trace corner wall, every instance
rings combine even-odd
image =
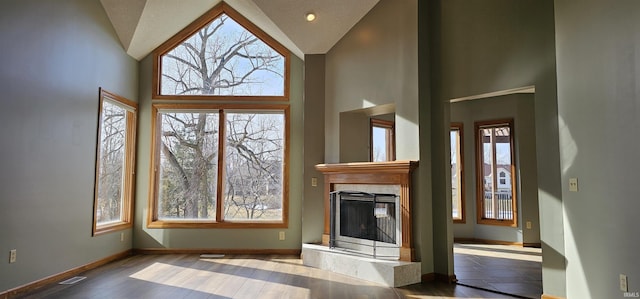
[[[304,196],[302,216],[302,243],[321,243],[324,230],[324,175],[315,169],[315,165],[324,163],[325,135],[324,121],[325,116],[324,108],[325,104],[325,55],[306,55],[304,65],[304,84],[305,88],[304,93],[304,177],[303,181],[304,189]],[[317,187],[311,184],[312,178],[317,178]]]
[[[42,279],[131,249],[131,229],[92,237],[95,163],[99,101],[99,87],[137,102],[137,62],[125,53],[99,1],[74,0],[53,1],[21,0],[0,2],[0,84],[2,109],[0,109],[0,134],[3,139],[0,149],[0,191],[0,292]],[[17,263],[8,264],[10,249],[17,249]],[[124,232],[125,240],[120,242],[120,232]]]
[[[563,189],[565,220],[564,226],[567,266],[567,298],[628,298],[619,288],[619,274],[625,274],[628,278],[628,286],[631,297],[637,297],[640,290],[640,261],[638,254],[640,239],[638,232],[638,212],[640,208],[638,197],[638,178],[640,143],[637,133],[640,129],[640,2],[633,0],[621,0],[613,2],[602,0],[569,1],[555,0],[557,58],[558,62],[558,106],[560,122],[560,145],[562,164],[562,182],[567,186],[570,178],[578,178],[578,192],[569,192],[567,187]]]

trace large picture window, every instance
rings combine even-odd
[[[288,172],[286,168],[288,157],[288,105],[251,105],[247,106],[231,105],[186,105],[158,104],[153,105],[155,136],[153,156],[154,170],[149,223],[149,227],[244,227],[248,226],[265,227],[286,227],[288,215]]]
[[[153,104],[152,180],[149,204],[148,227],[286,227],[288,223],[288,174],[289,104],[276,104],[289,99],[289,51],[226,4],[222,2],[159,47],[154,54],[153,99],[172,100],[177,104]],[[184,104],[184,100],[206,100],[208,104]]]
[[[282,46],[223,2],[215,7],[164,44],[154,52],[154,99],[213,99],[232,96],[237,99],[251,99],[288,100],[288,62],[289,52]]]
[[[515,181],[516,181],[513,150],[513,120],[478,122],[475,125],[477,148],[477,179],[478,223],[487,224],[513,226],[517,226],[517,207]]]
[[[100,94],[100,101],[98,141],[96,164],[96,172],[94,208],[93,235],[131,227],[132,223],[132,210],[133,194],[135,147],[136,113],[137,104],[126,99],[101,89]]]

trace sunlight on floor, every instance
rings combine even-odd
[[[502,258],[527,261],[542,262],[541,249],[537,248],[517,247],[513,246],[501,245],[468,244],[456,244],[455,253],[460,254],[474,255],[481,256]]]
[[[298,287],[290,285],[270,282],[266,280],[262,280],[244,277],[237,275],[194,269],[157,262],[129,276],[132,278],[169,286],[189,289],[200,292],[222,296],[236,296],[239,294],[230,294],[226,293],[229,289],[220,286],[231,284],[242,284],[253,288],[258,287],[265,290],[272,289],[277,289],[281,291],[285,288],[289,292],[308,297],[309,293],[308,289]]]

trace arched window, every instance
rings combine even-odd
[[[152,177],[147,227],[288,227],[289,93],[289,52],[282,46],[226,4],[222,2],[154,51],[154,100],[163,99],[162,103],[154,102],[152,106],[153,137],[152,144]],[[197,105],[186,100],[203,100]]]
[[[288,64],[289,52],[282,46],[223,2],[208,12],[157,49],[154,53],[154,99],[228,99],[229,97],[268,100],[288,100]]]

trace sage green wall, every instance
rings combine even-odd
[[[149,197],[150,142],[152,134],[151,125],[151,97],[152,61],[151,54],[140,62],[140,98],[139,117],[136,201],[134,228],[134,248],[198,248],[221,249],[297,249],[301,248],[301,228],[303,193],[303,171],[304,167],[303,154],[304,139],[303,108],[303,61],[291,54],[290,107],[290,157],[289,169],[290,173],[289,196],[289,226],[285,229],[147,229],[147,217]],[[287,238],[281,242],[278,238],[279,231],[284,231]]]
[[[137,98],[137,62],[125,53],[99,1],[75,0],[57,1],[17,0],[0,2],[0,90],[2,90],[0,116],[0,134],[3,139],[0,149],[0,228],[0,292],[16,287],[129,250],[131,246],[131,230],[124,230],[125,240],[121,242],[119,232],[92,237],[93,196],[99,99],[98,92],[99,86],[136,102]],[[17,263],[8,264],[10,249],[17,249]]]
[[[370,161],[370,118],[365,114],[359,111],[357,112],[344,112],[340,113],[339,117],[340,131],[339,129],[340,161],[341,163],[354,162],[366,162]]]
[[[462,224],[454,224],[454,237],[526,243],[540,243],[537,182],[534,103],[534,94],[512,94],[504,96],[452,103],[450,107],[451,122],[463,122],[463,147],[465,204],[464,209],[466,222]],[[514,151],[517,180],[517,214],[518,227],[511,227],[477,224],[476,203],[476,159],[474,125],[476,121],[496,120],[512,118],[514,122],[513,134],[514,140]],[[525,224],[529,220],[532,224],[531,229],[527,229]]]
[[[368,161],[368,137],[359,140],[356,156],[342,157],[348,152],[340,140],[347,140],[349,136],[341,136],[341,122],[345,114],[382,105],[395,106],[396,160],[420,160],[420,165],[414,176],[413,187],[413,244],[416,251],[416,257],[421,261],[423,274],[434,272],[432,239],[430,173],[429,152],[430,141],[422,138],[421,105],[429,106],[429,102],[419,103],[418,66],[418,0],[382,0],[362,19],[326,54],[325,125],[325,163],[361,161]],[[363,116],[361,124],[366,120]]]
[[[535,126],[541,239],[543,250],[543,282],[545,294],[565,297],[565,245],[563,226],[563,209],[558,130],[558,105],[556,93],[554,7],[553,0],[435,0],[431,1],[433,8],[432,43],[429,48],[431,54],[432,103],[442,103],[443,107],[436,106],[437,113],[448,113],[447,102],[451,99],[535,85]],[[446,210],[439,207],[438,212]],[[448,130],[448,126],[442,128]]]
[[[640,242],[637,222],[640,205],[638,198],[638,178],[640,143],[637,133],[640,128],[640,2],[633,0],[621,0],[613,2],[602,0],[569,1],[557,0],[555,4],[558,86],[558,106],[560,122],[560,144],[562,163],[562,184],[568,186],[569,178],[578,178],[578,192],[569,192],[567,187],[563,188],[565,220],[564,224],[567,267],[567,298],[623,298],[624,294],[619,288],[619,274],[627,274],[629,292],[640,292],[640,260],[637,255]]]
[[[395,104],[397,155],[397,160],[419,160],[418,133],[417,40],[417,0],[392,1],[388,0],[381,0],[369,13],[346,34],[326,55],[325,124],[326,135],[325,142],[325,163],[350,162],[340,156],[340,113],[387,104]],[[365,160],[369,160],[367,151]]]
[[[324,176],[315,169],[315,165],[324,163],[325,135],[324,122],[325,90],[325,55],[319,54],[317,55],[305,55],[304,70],[305,74],[304,109],[304,177],[303,183],[304,187],[304,198],[302,220],[302,243],[318,243],[322,241],[322,235],[324,231]],[[317,186],[311,186],[312,177],[317,179]]]

